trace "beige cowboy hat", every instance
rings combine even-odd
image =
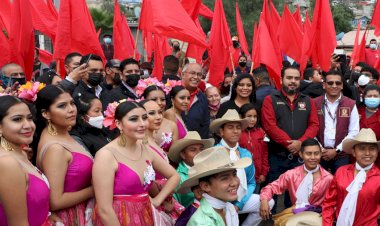
[[[234,169],[244,168],[248,166],[252,163],[252,159],[248,158],[242,158],[237,161],[231,161],[230,157],[225,148],[219,146],[215,146],[202,151],[194,157],[194,166],[189,169],[188,173],[189,177],[180,187],[177,192],[183,194],[188,193],[192,187],[199,184],[199,179],[208,176],[216,174],[222,172]]]
[[[249,121],[247,118],[243,119],[241,119],[238,113],[235,109],[229,109],[221,118],[215,119],[215,120],[211,122],[210,128],[213,133],[218,133],[220,127],[226,123],[233,122],[240,122],[241,124],[242,130],[246,129],[249,123]]]
[[[368,129],[364,128],[359,131],[359,133],[353,138],[348,138],[343,141],[343,149],[346,153],[351,154],[354,146],[360,143],[368,143],[377,144],[380,151],[380,141],[377,141],[376,136],[372,129]]]
[[[187,132],[186,136],[181,139],[176,141],[171,145],[168,155],[170,159],[174,162],[179,163],[181,160],[180,154],[184,149],[190,145],[197,144],[203,144],[204,148],[205,149],[213,146],[215,141],[212,138],[208,139],[201,139],[201,138],[198,132],[194,131],[191,131]]]
[[[286,226],[322,226],[322,218],[320,214],[315,212],[310,211],[306,211],[294,215],[289,218],[285,225]]]

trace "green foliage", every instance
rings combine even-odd
[[[102,34],[103,34],[107,33],[112,34],[113,22],[113,14],[110,14],[105,11],[105,10],[94,8],[90,8],[90,13],[92,17],[96,29],[97,31],[100,27],[102,30]]]
[[[352,30],[352,27],[351,22],[354,18],[354,12],[346,5],[340,3],[332,6],[331,5],[331,9],[333,17],[335,28],[337,34],[341,32],[345,32],[345,33]]]

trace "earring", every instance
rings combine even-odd
[[[50,135],[55,136],[57,135],[57,131],[53,124],[52,125],[50,118],[48,121],[48,132]]]
[[[14,151],[13,147],[12,147],[8,141],[1,135],[3,134],[0,134],[0,144],[3,149],[7,151]]]
[[[118,141],[118,145],[124,147],[125,147],[127,142],[126,139],[125,135],[123,133],[121,129],[120,132],[120,133]]]

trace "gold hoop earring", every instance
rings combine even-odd
[[[1,133],[0,136],[0,144],[3,149],[7,151],[14,151],[13,147],[11,145],[2,135]]]
[[[57,135],[57,131],[54,125],[52,124],[50,118],[48,121],[48,132],[50,135],[55,136]]]
[[[124,147],[126,146],[127,142],[126,138],[121,129],[118,141],[118,145]]]

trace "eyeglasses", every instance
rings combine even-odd
[[[326,85],[333,86],[335,84],[337,86],[341,86],[343,83],[340,81],[329,81],[325,83],[328,84]]]
[[[194,71],[189,71],[191,72],[184,72],[190,74],[192,76],[196,76],[200,78],[202,78],[203,74],[200,72],[198,73]]]

